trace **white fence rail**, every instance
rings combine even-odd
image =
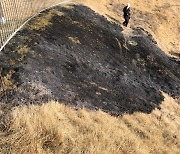
[[[0,51],[1,51],[11,38],[22,25],[29,19],[33,16],[38,13],[42,10],[49,7],[70,1],[71,0],[0,0]]]

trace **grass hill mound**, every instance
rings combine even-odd
[[[136,28],[132,29],[123,27],[115,23],[109,21],[104,17],[96,13],[87,7],[80,5],[70,5],[65,7],[57,7],[45,11],[35,18],[30,21],[9,43],[4,51],[0,54],[1,79],[4,87],[1,91],[1,101],[6,103],[11,102],[11,106],[21,104],[46,102],[50,100],[56,100],[78,107],[83,107],[91,109],[99,109],[117,115],[125,113],[132,113],[138,111],[146,113],[150,113],[154,108],[158,108],[163,99],[162,91],[167,93],[175,98],[179,97],[180,91],[180,71],[179,62],[172,59],[164,54],[153,39],[152,36],[141,28]]]
[[[110,16],[111,12],[105,17],[93,11],[94,10],[101,13],[108,13],[104,9],[97,10],[96,5],[100,3],[99,1],[88,1],[91,8],[96,8],[92,10],[82,5],[71,5],[59,6],[45,11],[33,19],[14,37],[0,54],[0,153],[66,153],[119,153],[179,153],[180,144],[180,137],[179,133],[180,123],[180,101],[172,98],[179,98],[180,90],[180,68],[178,59],[169,57],[159,48],[157,43],[149,32],[140,27],[132,28],[126,28],[121,26],[119,21]],[[112,3],[111,9],[118,5]],[[110,1],[102,0],[101,3]]]

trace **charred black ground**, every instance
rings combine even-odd
[[[168,57],[157,47],[156,43],[149,34],[140,28],[130,29],[124,29],[119,25],[110,22],[106,19],[85,6],[78,5],[74,5],[70,7],[57,7],[52,9],[57,12],[53,14],[49,24],[45,27],[40,29],[32,29],[31,27],[37,20],[52,10],[48,10],[42,13],[37,17],[30,21],[9,43],[0,55],[0,65],[2,78],[7,76],[9,72],[13,72],[9,80],[15,85],[13,88],[6,88],[1,94],[0,98],[2,103],[14,105],[32,103],[41,103],[50,100],[57,100],[78,107],[85,107],[91,109],[101,109],[112,114],[118,115],[120,114],[138,112],[150,113],[154,108],[158,107],[163,100],[162,91],[167,93],[174,97],[179,97],[180,93],[180,73],[179,64]]]

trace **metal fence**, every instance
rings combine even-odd
[[[11,38],[22,25],[29,19],[33,16],[38,13],[42,10],[49,7],[59,4],[67,2],[71,0],[0,0],[0,51],[1,51]]]

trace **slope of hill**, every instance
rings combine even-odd
[[[9,70],[14,71],[12,78],[15,88],[6,92],[6,97],[1,97],[3,101],[11,102],[15,104],[23,104],[27,102],[37,103],[43,101],[54,100],[63,101],[81,107],[86,107],[92,109],[99,108],[116,114],[127,113],[132,113],[136,111],[149,112],[160,104],[163,99],[160,90],[167,93],[175,98],[179,96],[180,90],[180,72],[178,63],[168,57],[154,44],[154,40],[145,32],[141,29],[137,28],[133,30],[128,29],[123,31],[121,27],[113,23],[108,22],[104,17],[97,14],[86,7],[82,6],[72,6],[72,8],[62,8],[60,7],[46,11],[32,21],[11,40],[6,48],[6,52],[1,53],[0,59],[2,67],[2,73],[5,77]]]
[[[179,115],[180,75],[179,62],[166,55],[158,46],[153,37],[142,28],[128,28],[124,29],[116,22],[111,22],[89,8],[82,5],[67,5],[63,7],[57,7],[43,12],[38,16],[29,22],[9,43],[4,51],[0,54],[1,85],[0,94],[1,103],[0,148],[2,153],[57,153],[61,152],[68,153],[149,153],[163,153],[168,152],[178,153],[180,137],[178,132],[180,121]],[[49,101],[54,100],[65,104],[69,106],[62,105]],[[13,108],[20,105],[24,105],[21,107]],[[37,104],[36,106],[29,104]]]
[[[122,14],[122,10],[124,6],[128,3],[132,4],[131,5],[131,14],[130,27],[141,27],[147,31],[151,33],[157,42],[159,47],[165,52],[169,55],[176,58],[180,59],[180,46],[179,42],[180,38],[179,32],[180,34],[180,1],[178,0],[144,0],[146,1],[139,0],[133,1],[135,0],[122,0],[124,1],[118,0],[102,0],[98,1],[94,0],[83,0],[82,3],[88,6],[99,13],[108,17],[112,20],[116,21],[121,24],[123,21]]]

